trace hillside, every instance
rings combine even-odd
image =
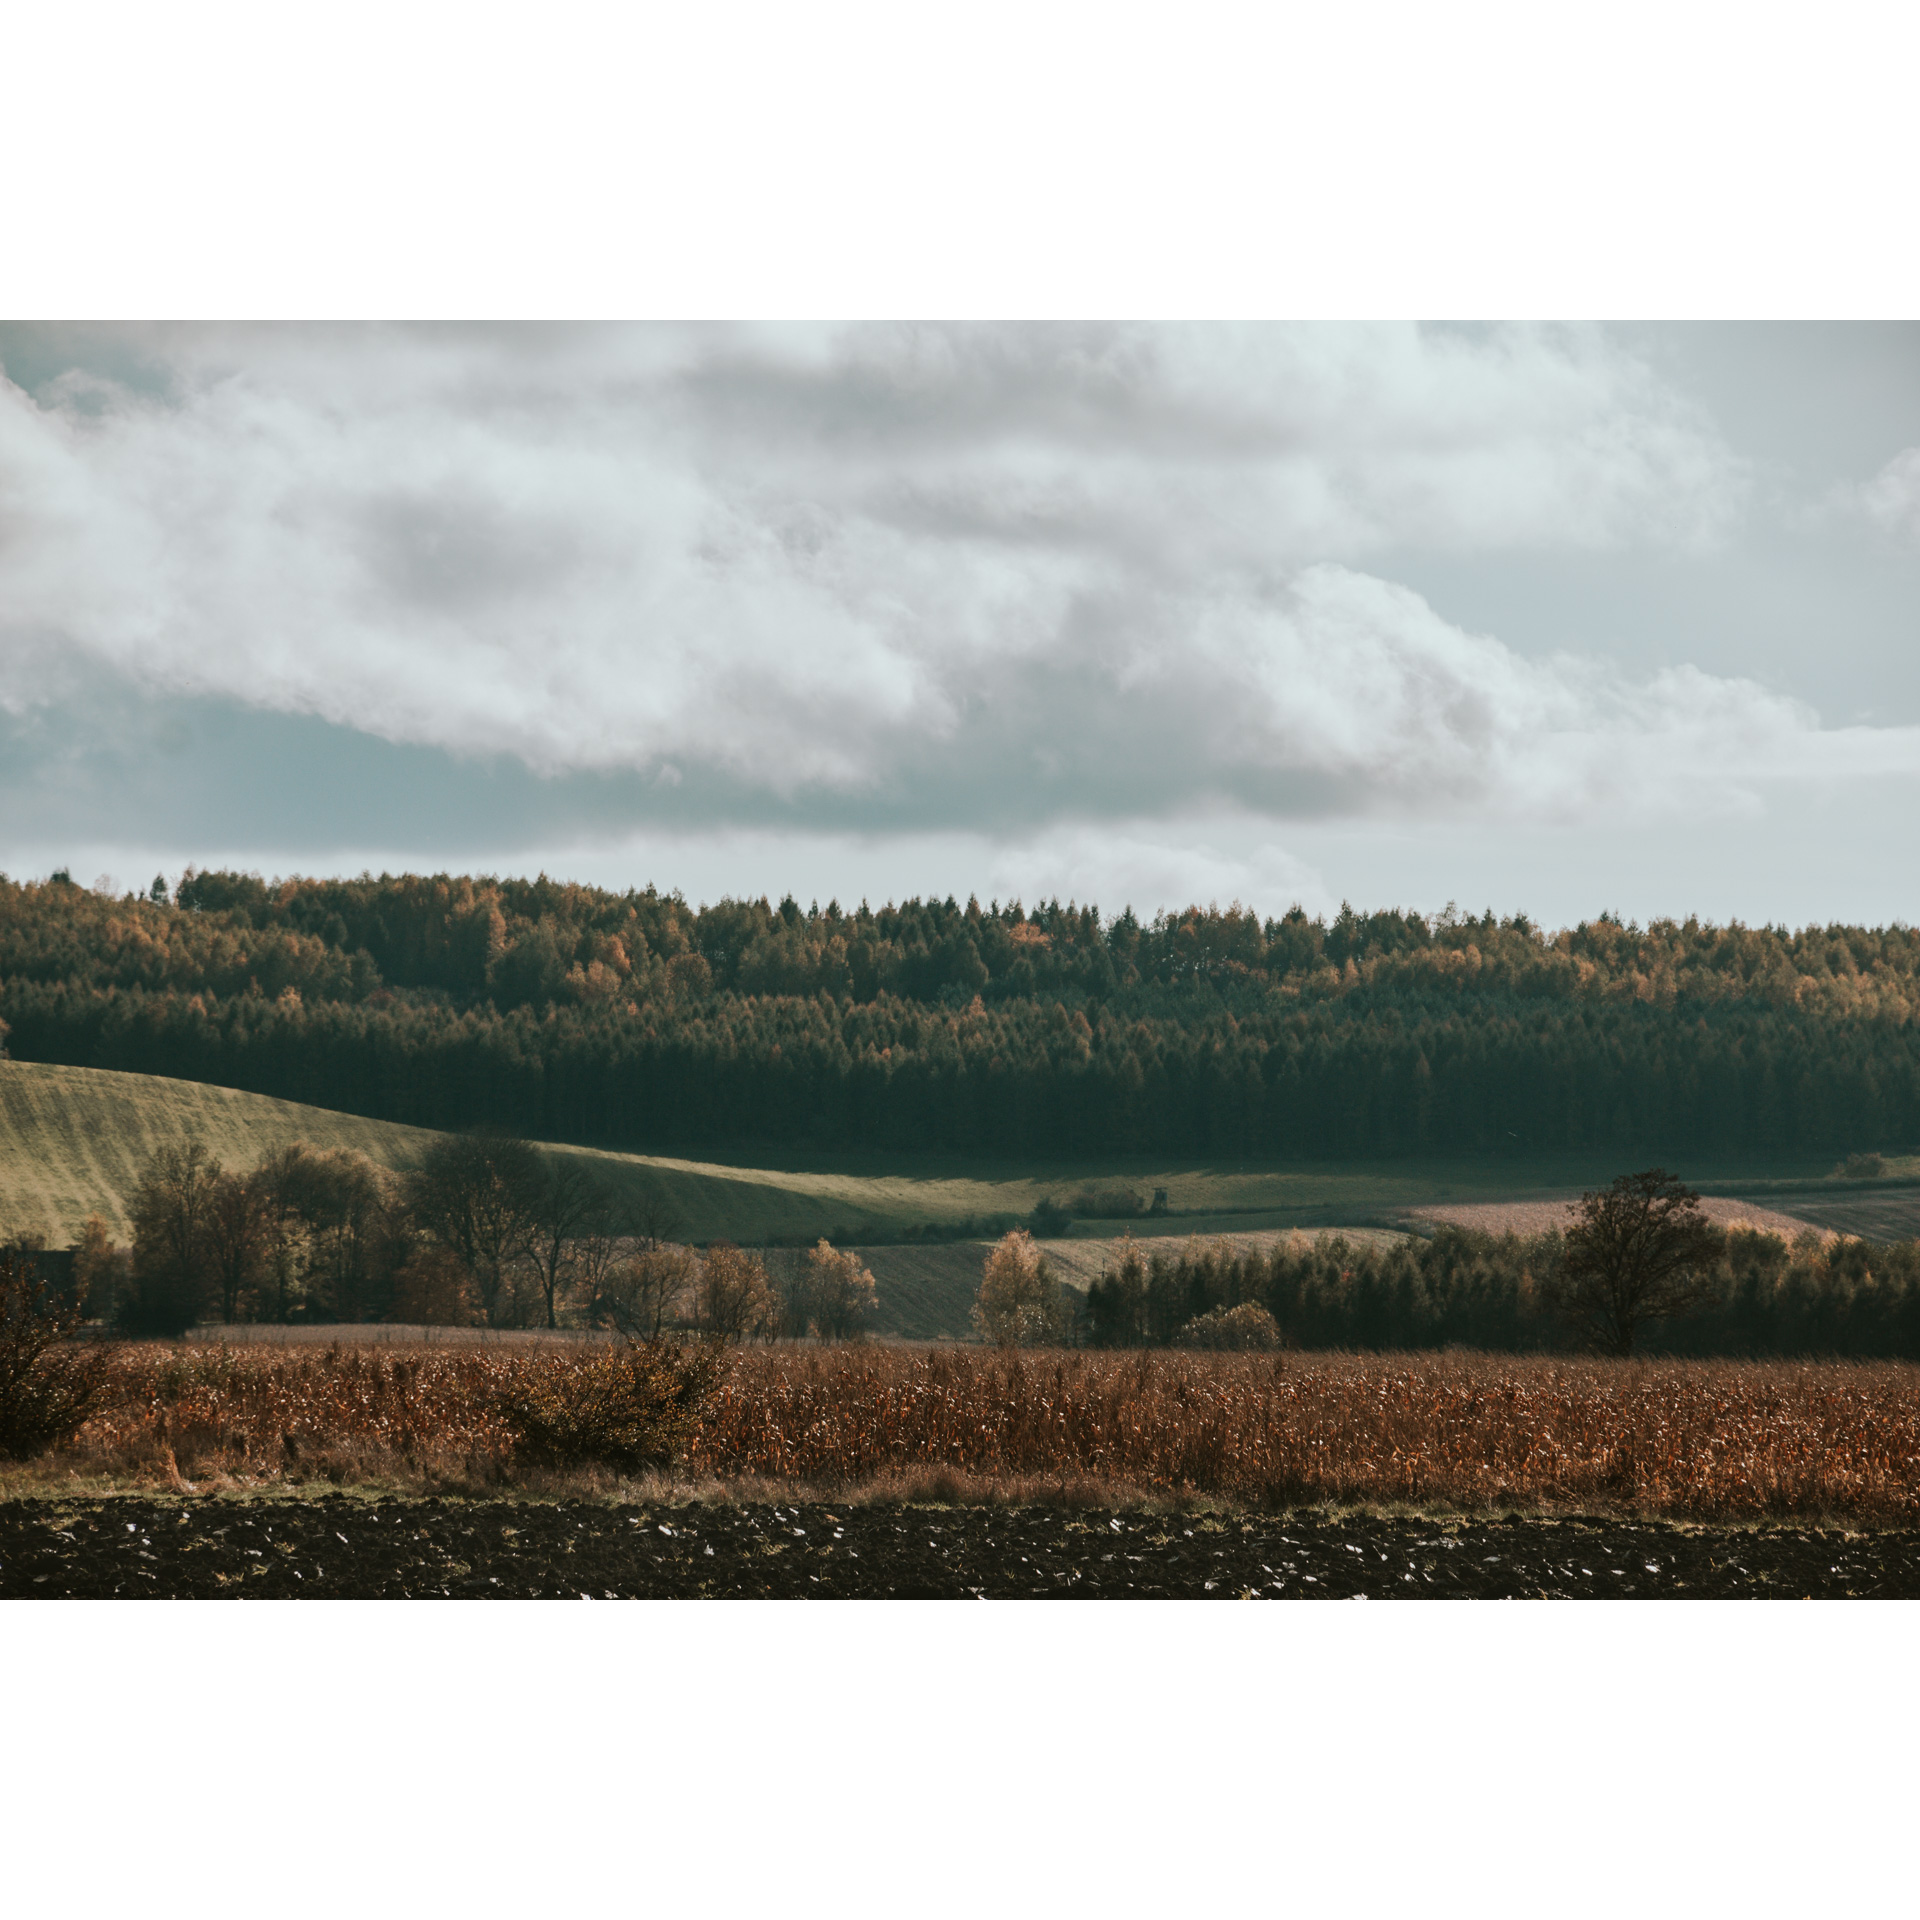
[[[58,1246],[76,1237],[88,1213],[98,1212],[121,1238],[129,1232],[126,1204],[156,1146],[175,1140],[196,1138],[227,1165],[246,1169],[296,1139],[323,1149],[350,1148],[397,1172],[413,1165],[434,1132],[260,1095],[156,1076],[0,1060],[0,1233],[37,1232]],[[976,1182],[889,1179],[743,1168],[562,1146],[554,1150],[583,1158],[623,1192],[666,1195],[682,1234],[699,1241],[724,1236],[747,1244],[823,1232],[849,1239],[866,1230],[931,1219],[961,1218],[987,1194],[998,1208],[1003,1192]],[[1025,1189],[1007,1188],[1017,1201]]]
[[[247,1168],[297,1139],[324,1149],[350,1148],[395,1171],[414,1165],[433,1131],[195,1082],[97,1069],[0,1060],[0,1233],[33,1232],[60,1246],[75,1238],[88,1214],[97,1211],[122,1238],[128,1233],[126,1202],[156,1146],[194,1137],[230,1167]],[[724,1236],[746,1245],[827,1236],[843,1244],[927,1226],[995,1231],[1051,1195],[1065,1199],[1112,1176],[1099,1164],[1030,1169],[943,1159],[867,1156],[863,1167],[837,1157],[779,1167],[744,1166],[562,1146],[551,1149],[586,1160],[616,1187],[634,1196],[665,1194],[683,1236],[701,1242]],[[1450,1196],[1456,1185],[1444,1178],[1184,1168],[1131,1176],[1137,1191],[1166,1187],[1174,1216],[1139,1223],[1139,1231],[1210,1231],[1226,1223],[1259,1229],[1334,1210]],[[1110,1222],[1081,1222],[1080,1237],[1110,1235]]]
[[[247,1167],[298,1139],[324,1149],[351,1148],[392,1169],[411,1166],[431,1134],[423,1130],[196,1083],[114,1071],[0,1061],[0,1234],[37,1233],[58,1247],[76,1238],[88,1214],[98,1212],[121,1239],[129,1233],[125,1204],[157,1146],[194,1137],[228,1165]]]
[[[1276,1166],[1081,1158],[1022,1163],[999,1157],[894,1153],[788,1155],[759,1166],[557,1145],[553,1150],[578,1155],[629,1194],[666,1194],[683,1236],[700,1242],[723,1236],[747,1245],[825,1235],[842,1244],[884,1241],[921,1227],[988,1235],[1028,1215],[1047,1196],[1068,1204],[1089,1187],[1127,1186],[1144,1198],[1164,1188],[1170,1212],[1132,1223],[1138,1233],[1245,1233],[1387,1222],[1421,1205],[1556,1196],[1608,1178],[1621,1169],[1610,1156],[1568,1155],[1496,1160]],[[33,1231],[63,1245],[94,1210],[125,1234],[125,1204],[154,1148],[164,1140],[197,1137],[230,1166],[247,1167],[296,1139],[324,1148],[349,1147],[396,1171],[414,1164],[432,1131],[188,1080],[0,1059],[0,1232]],[[1076,1219],[1067,1238],[1101,1240],[1120,1230],[1113,1219]]]
[[[1543,1208],[1621,1170],[1610,1162],[1564,1156],[1523,1160],[1276,1167],[1063,1161],[1037,1167],[953,1156],[882,1155],[793,1157],[783,1166],[750,1166],[562,1146],[551,1150],[580,1157],[632,1198],[664,1196],[685,1239],[796,1244],[820,1235],[861,1249],[881,1288],[880,1332],[907,1338],[964,1337],[988,1239],[1049,1197],[1070,1205],[1085,1189],[1129,1186],[1143,1197],[1164,1188],[1169,1212],[1130,1223],[1139,1236],[1176,1244],[1196,1235],[1267,1245],[1291,1232],[1335,1229],[1369,1238],[1423,1211],[1437,1218],[1496,1203]],[[0,1234],[35,1232],[57,1247],[75,1239],[88,1213],[100,1212],[120,1239],[128,1235],[126,1204],[156,1146],[196,1137],[229,1166],[245,1168],[298,1139],[320,1148],[350,1148],[395,1171],[411,1166],[434,1135],[426,1130],[200,1083],[96,1069],[0,1060]],[[1764,1208],[1845,1231],[1886,1237],[1920,1228],[1920,1165],[1896,1162],[1887,1181],[1767,1183]],[[1120,1221],[1082,1218],[1045,1245],[1061,1278],[1082,1288],[1110,1261]],[[967,1237],[900,1244],[902,1236],[927,1227]],[[1488,1214],[1490,1228],[1514,1223]]]

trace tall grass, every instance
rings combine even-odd
[[[684,1475],[852,1488],[941,1470],[982,1491],[1054,1480],[1142,1492],[1223,1496],[1259,1505],[1395,1501],[1467,1511],[1507,1505],[1712,1517],[1819,1516],[1920,1524],[1920,1367],[1891,1362],[1616,1361],[1474,1354],[1028,1353],[859,1348],[749,1351],[733,1356],[679,1469]],[[510,1392],[563,1391],[593,1351],[147,1349],[128,1349],[119,1359],[118,1406],[88,1423],[74,1447],[35,1469],[42,1484],[73,1474],[243,1484],[305,1479],[481,1483],[522,1473],[501,1403]]]

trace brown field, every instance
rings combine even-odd
[[[1210,1497],[1268,1509],[1338,1502],[1473,1513],[1500,1507],[1702,1519],[1817,1518],[1910,1525],[1920,1520],[1920,1367],[1902,1363],[1619,1362],[1462,1354],[1365,1356],[1110,1354],[856,1347],[739,1352],[678,1478],[708,1484],[854,1492],[936,1480],[964,1497]],[[614,1492],[620,1483],[591,1471],[559,1481],[519,1471],[493,1398],[511,1380],[578,1367],[587,1349],[527,1345],[358,1349],[128,1347],[117,1357],[119,1405],[87,1425],[73,1449],[0,1475],[0,1494],[142,1488],[273,1491],[306,1482],[470,1491],[510,1484],[548,1492]]]
[[[1429,1205],[1406,1208],[1405,1217],[1461,1226],[1498,1235],[1510,1233],[1525,1237],[1568,1228],[1578,1211],[1578,1196],[1564,1199]],[[1789,1240],[1810,1232],[1827,1242],[1837,1237],[1833,1230],[1808,1219],[1731,1198],[1702,1196],[1701,1209],[1715,1222],[1724,1227],[1739,1226],[1780,1235]]]
[[[1790,1203],[1796,1214],[1822,1228],[1885,1242],[1920,1237],[1920,1187],[1857,1190],[1830,1196],[1813,1193],[1795,1196]]]

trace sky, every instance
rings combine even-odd
[[[1559,927],[1607,911],[1790,923],[1915,919],[1920,781],[1920,325],[1760,322],[1640,325],[970,324],[17,324],[0,326],[0,869],[139,888],[192,862],[284,874],[420,869],[549,875],[718,896],[1068,898],[1146,914],[1191,903],[1491,909]]]

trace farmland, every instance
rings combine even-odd
[[[1920,1539],[1910,1532],[1704,1527],[1616,1519],[1546,1520],[1515,1515],[1468,1521],[1361,1512],[1288,1514],[1051,1502],[956,1506],[933,1491],[915,1501],[629,1500],[315,1497],[224,1501],[185,1495],[0,1503],[0,1597],[393,1598],[806,1598],[1167,1597],[1234,1599],[1913,1597],[1920,1594]]]
[[[1529,1236],[1567,1229],[1578,1215],[1578,1200],[1565,1199],[1430,1205],[1407,1209],[1409,1220],[1453,1224],[1483,1233]],[[1705,1197],[1700,1211],[1718,1226],[1775,1234],[1790,1240],[1810,1230],[1826,1240],[1834,1237],[1831,1229],[1819,1229],[1809,1219],[1737,1199]]]
[[[1430,1511],[1600,1512],[1690,1521],[1827,1520],[1913,1526],[1920,1516],[1920,1367],[1891,1362],[1610,1361],[1453,1353],[1272,1355],[1047,1353],[1007,1356],[977,1349],[779,1347],[736,1352],[676,1477],[677,1484],[846,1491],[908,1486],[932,1476],[972,1497],[1027,1497],[1077,1487],[1085,1498],[1215,1498],[1258,1509],[1387,1503]],[[554,1492],[617,1491],[618,1481],[595,1468],[554,1479],[519,1463],[498,1403],[504,1389],[581,1367],[584,1351],[535,1342],[512,1347],[334,1348],[133,1346],[119,1354],[113,1401],[66,1451],[0,1475],[0,1492],[157,1489],[260,1493],[343,1485],[477,1493],[513,1479]]]

